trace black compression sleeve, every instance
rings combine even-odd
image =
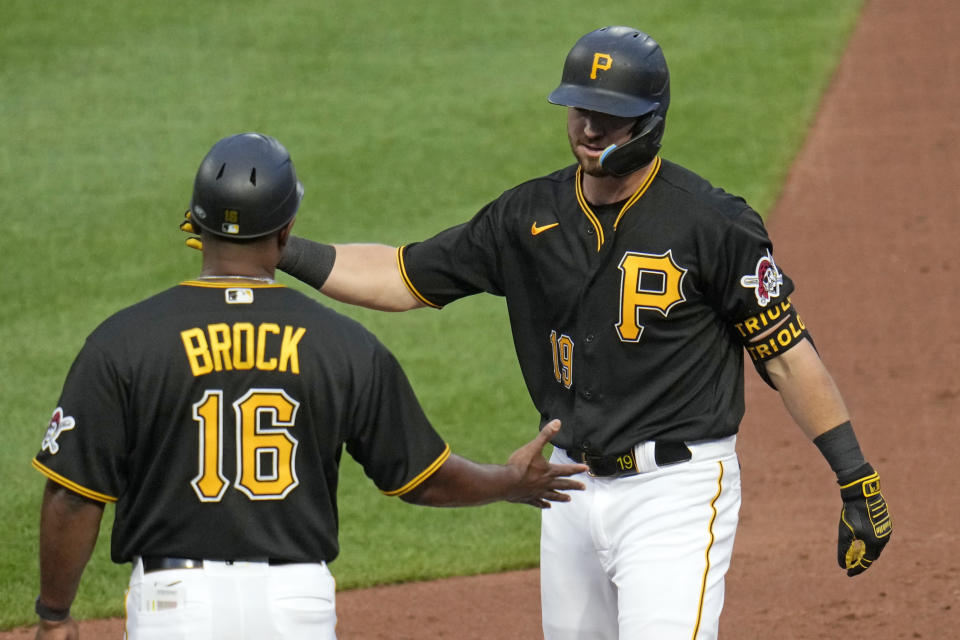
[[[285,248],[278,265],[279,269],[318,290],[323,286],[333,267],[336,257],[336,251],[333,245],[319,243],[291,235]]]
[[[817,436],[813,441],[839,479],[846,476],[866,463],[851,425],[850,420]]]

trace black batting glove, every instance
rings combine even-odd
[[[892,530],[892,525],[886,503],[881,493],[879,476],[868,462],[840,480],[843,508],[840,517],[838,543],[838,562],[840,567],[847,569],[847,575],[852,577],[866,571],[879,556],[889,540]]]
[[[202,242],[199,236],[199,231],[192,222],[191,212],[188,208],[184,215],[184,219],[179,226],[180,230],[192,235],[185,240],[185,244],[189,247],[198,250],[202,250]]]

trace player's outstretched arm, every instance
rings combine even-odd
[[[505,465],[480,464],[453,454],[426,482],[402,497],[405,501],[426,506],[449,507],[479,505],[502,500],[529,504],[538,508],[549,508],[552,502],[566,502],[571,498],[563,491],[584,489],[583,484],[568,477],[588,470],[583,464],[553,464],[544,459],[543,448],[560,428],[560,420],[553,420],[542,429],[535,438],[514,452]]]
[[[82,574],[95,546],[104,505],[81,496],[48,479],[41,508],[40,541],[40,591],[36,607],[40,619],[36,639],[73,639],[78,637],[78,626],[68,613],[77,591]]]
[[[424,306],[408,289],[401,276],[397,260],[397,249],[386,245],[372,244],[354,244],[332,245],[320,243],[291,235],[286,246],[278,268],[330,297],[345,303],[386,311],[404,311]],[[191,212],[187,211],[180,225],[181,231],[191,235],[184,241],[187,246],[197,250],[203,250],[198,228],[191,222]]]
[[[837,476],[843,505],[840,516],[838,540],[838,563],[851,577],[863,572],[879,557],[892,532],[892,525],[885,500],[880,489],[879,475],[864,458],[840,393],[811,343],[805,340],[780,356],[767,362],[766,370],[792,417],[819,449]]]
[[[383,311],[405,311],[424,306],[411,292],[403,281],[397,261],[397,248],[384,245],[369,244],[334,245],[336,254],[331,271],[325,282],[319,290],[324,294],[339,301]],[[300,247],[301,239],[297,238],[294,247]],[[293,271],[286,272],[300,279]]]
[[[290,237],[278,268],[320,291],[327,296],[346,303],[384,311],[404,311],[423,306],[412,294],[402,279],[397,261],[397,249],[386,245],[374,244],[356,244],[328,245],[297,237]]]

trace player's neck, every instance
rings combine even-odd
[[[274,278],[275,268],[280,259],[283,247],[283,243],[271,238],[242,243],[222,241],[208,237],[204,239],[201,275],[202,279],[213,279],[218,276],[231,279],[244,278],[260,281]]]
[[[617,177],[608,175],[598,176],[583,173],[582,180],[583,193],[588,202],[595,205],[604,205],[619,202],[627,199],[635,193],[653,169],[655,163],[651,163],[637,171],[622,177]]]
[[[214,280],[218,278],[225,279],[249,279],[255,281],[274,281],[275,270],[262,265],[221,259],[217,260],[205,260],[199,277],[203,279]]]

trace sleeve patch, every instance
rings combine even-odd
[[[46,450],[52,455],[58,454],[59,449],[59,445],[57,441],[63,431],[71,430],[75,428],[76,424],[74,418],[70,416],[65,416],[62,407],[57,407],[52,416],[41,444],[41,450]]]
[[[743,288],[753,289],[758,303],[761,307],[766,307],[773,298],[780,297],[780,288],[783,284],[784,279],[773,259],[772,255],[768,249],[767,254],[758,260],[754,273],[742,276],[739,282]]]

